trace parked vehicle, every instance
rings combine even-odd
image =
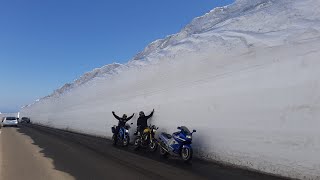
[[[2,122],[2,127],[9,126],[13,126],[17,127],[18,125],[18,119],[20,118],[14,117],[5,117]]]
[[[128,146],[130,141],[129,131],[130,127],[130,125],[126,123],[124,127],[120,127],[119,132],[117,137],[116,136],[116,127],[118,126],[114,125],[111,129],[112,129],[113,136],[112,137],[113,144],[115,145],[120,142],[122,145],[123,146]],[[132,122],[131,125],[133,124]],[[116,137],[117,139],[116,141]]]
[[[155,133],[158,128],[154,125],[150,125],[150,126],[145,129],[144,128],[143,134],[140,134],[140,133],[138,130],[136,134],[137,135],[134,142],[134,149],[137,150],[141,148],[147,148],[152,152],[156,151],[156,150],[158,146],[157,140],[155,138]]]
[[[164,132],[160,134],[159,139],[159,144],[160,146],[159,151],[161,156],[166,157],[169,155],[180,156],[185,162],[189,162],[192,158],[193,154],[193,150],[191,145],[192,141],[192,136],[195,131],[197,130],[193,130],[191,133],[188,128],[184,126],[183,126],[176,128],[180,130],[179,132],[176,132],[171,135]]]
[[[28,117],[22,117],[20,122],[23,123],[30,123],[30,118]]]

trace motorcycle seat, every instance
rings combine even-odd
[[[172,138],[172,135],[166,133],[162,133],[162,134],[165,138],[170,139]]]

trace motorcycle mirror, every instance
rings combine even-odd
[[[181,128],[182,127],[178,127],[176,128],[180,130]]]
[[[196,130],[193,130],[193,132],[196,132]]]

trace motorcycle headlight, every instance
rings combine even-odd
[[[153,132],[156,132],[158,130],[154,129],[153,128]]]
[[[191,135],[187,135],[186,138],[188,139],[192,139],[192,136]]]
[[[130,130],[126,129],[125,132],[128,133],[129,131]]]

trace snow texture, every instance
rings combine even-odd
[[[160,127],[159,131],[175,132],[177,126],[184,125],[197,131],[194,135],[193,145],[196,155],[203,158],[283,176],[301,179],[320,179],[320,134],[318,129],[320,125],[320,60],[320,0],[237,0],[234,4],[214,9],[203,16],[196,18],[178,33],[153,42],[126,64],[110,64],[87,73],[73,82],[65,85],[50,95],[22,108],[19,116],[28,116],[35,122],[45,125],[100,136],[111,137],[111,126],[117,123],[110,112],[114,110],[118,115],[136,113],[142,110],[148,113],[155,107],[155,115],[149,122]],[[135,115],[132,122],[136,122],[137,115]]]

